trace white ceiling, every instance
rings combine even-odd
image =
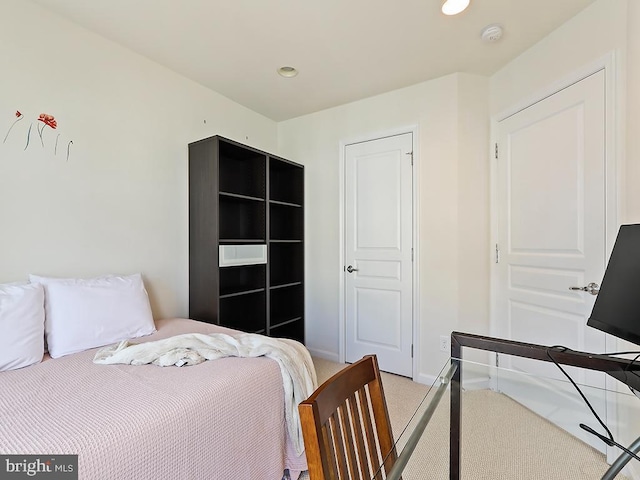
[[[233,100],[276,121],[284,120],[396,89],[455,72],[463,72],[490,75],[595,0],[472,0],[468,10],[454,18],[440,14],[441,0],[206,0],[31,0],[36,3],[220,93]],[[504,35],[500,43],[484,44],[479,37],[482,28],[495,22],[504,26]],[[296,67],[300,72],[296,78],[288,79],[277,76],[276,69],[284,65]]]

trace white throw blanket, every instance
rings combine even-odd
[[[282,376],[285,399],[285,417],[289,434],[299,456],[304,450],[304,446],[297,405],[311,395],[317,386],[317,378],[310,354],[302,344],[293,340],[272,338],[257,334],[244,333],[234,336],[226,334],[210,334],[190,333],[150,342],[137,344],[126,341],[103,348],[96,353],[93,363],[102,364],[126,364],[135,365],[154,364],[160,366],[173,366],[196,365],[204,361],[227,357],[257,357],[264,356],[275,360],[279,364]]]

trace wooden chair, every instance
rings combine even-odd
[[[346,367],[321,385],[309,398],[298,405],[309,471],[310,480],[365,480],[385,478],[397,458],[388,412],[376,356],[370,355]]]

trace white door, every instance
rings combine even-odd
[[[412,255],[412,134],[408,133],[346,146],[345,157],[345,297],[346,337],[345,346],[347,362],[353,362],[368,354],[377,354],[381,370],[412,377],[412,292],[413,288]]]
[[[605,227],[605,94],[604,71],[600,71],[501,121],[497,127],[497,192],[499,261],[497,265],[496,322],[498,337],[551,346],[560,345],[587,352],[605,352],[605,335],[599,331],[585,326],[596,297],[588,293],[569,289],[574,286],[581,287],[593,282],[600,283],[606,266]],[[533,409],[545,415],[551,414],[554,422],[600,449],[604,449],[603,444],[578,428],[580,422],[600,428],[581,400],[573,404],[561,389],[555,389],[554,398],[536,399],[536,391],[499,381],[498,388]],[[504,356],[499,359],[501,366],[554,378],[564,378],[555,365],[516,357]],[[605,374],[570,368],[566,371],[578,382],[604,388]],[[597,395],[591,399],[599,415],[605,420],[606,412],[604,398]],[[567,392],[574,387],[567,383]]]

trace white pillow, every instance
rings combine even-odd
[[[29,275],[30,282],[43,284],[45,292],[45,330],[49,353],[54,358],[150,334],[156,331],[147,293],[140,274],[125,276],[112,275],[88,279],[67,279],[44,277]]]
[[[0,371],[11,370],[27,366],[42,361],[44,353],[44,325],[45,321],[44,300],[44,292],[42,286],[25,284],[5,284],[0,286]]]

